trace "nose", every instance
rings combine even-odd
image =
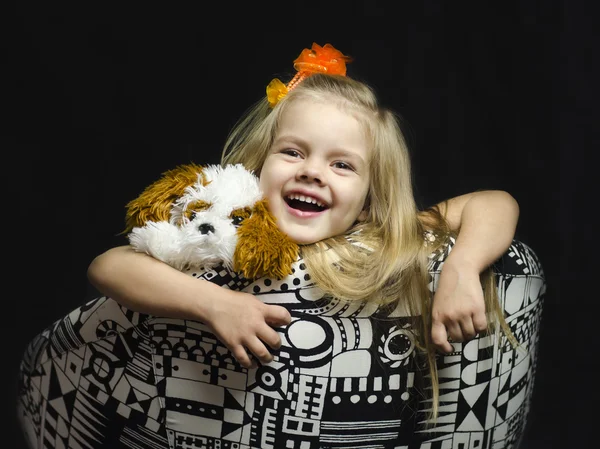
[[[214,228],[211,224],[205,223],[203,223],[198,226],[198,229],[202,235],[203,234],[214,233],[215,229]]]
[[[297,174],[297,178],[302,181],[307,182],[313,182],[321,185],[324,181],[324,176],[322,171],[318,165],[313,162],[305,161],[302,165],[298,170]]]

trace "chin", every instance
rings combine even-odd
[[[292,237],[290,237],[290,241],[291,240],[298,245],[308,245],[316,243],[322,240],[324,240],[324,238],[310,239],[305,239],[307,238],[301,239],[295,239]]]
[[[299,245],[307,245],[315,243],[323,239],[321,238],[311,238],[310,236],[306,236],[306,234],[302,235],[303,236],[296,235],[293,233],[287,233],[283,232],[290,238],[290,240]]]
[[[301,229],[299,230],[295,230],[288,232],[284,230],[283,231],[292,241],[298,245],[308,245],[316,243],[324,240],[332,236],[331,235],[320,233],[309,232],[305,229]]]

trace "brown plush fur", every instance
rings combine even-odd
[[[291,264],[297,260],[299,249],[297,244],[289,239],[276,225],[275,219],[268,210],[266,198],[256,203],[251,211],[244,211],[242,215],[251,214],[249,218],[245,218],[237,230],[238,240],[234,255],[234,269],[248,279],[253,279],[263,276],[278,278],[282,278],[292,273]],[[208,184],[202,175],[202,166],[193,164],[181,165],[164,173],[161,178],[149,186],[136,198],[127,204],[126,221],[126,229],[123,233],[128,233],[135,227],[142,226],[149,221],[169,221],[172,204],[184,193],[185,188],[199,181],[204,185]]]
[[[193,184],[199,180],[199,176],[202,172],[202,166],[191,163],[186,165],[181,165],[164,173],[161,178],[150,185],[136,198],[126,205],[127,210],[126,215],[126,226],[125,233],[130,232],[134,227],[141,226],[148,221],[168,221],[172,203],[183,194],[185,188]]]
[[[253,279],[267,273],[278,278],[282,278],[292,273],[291,265],[298,257],[298,245],[290,240],[288,236],[279,230],[273,217],[267,209],[267,200],[263,199],[254,205],[252,216],[244,221],[238,230],[238,242],[234,256],[234,269],[243,273],[246,278]]]

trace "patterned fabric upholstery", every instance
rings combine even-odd
[[[429,399],[422,387],[424,373],[411,328],[416,318],[387,312],[367,304],[347,304],[323,298],[321,292],[313,286],[301,260],[294,265],[294,273],[283,280],[263,279],[251,282],[223,268],[187,273],[231,288],[254,293],[266,303],[284,305],[292,315],[291,324],[279,330],[283,343],[273,362],[250,370],[241,367],[203,323],[150,316],[130,311],[107,297],[99,297],[78,308],[43,331],[29,344],[21,363],[19,415],[31,448],[125,448],[146,449],[169,448],[274,449],[351,448],[439,449],[464,448],[517,448],[526,423],[534,380],[541,313],[546,284],[542,267],[533,250],[517,240],[495,265],[500,300],[508,322],[521,345],[517,350],[500,334],[476,338],[466,343],[453,343],[456,352],[438,357],[441,393],[440,416],[434,427],[424,428]],[[447,252],[431,259],[431,288],[433,292]]]

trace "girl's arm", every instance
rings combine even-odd
[[[110,249],[93,260],[88,269],[88,279],[99,291],[132,310],[153,315],[201,321],[209,326],[243,366],[248,367],[252,365],[246,349],[256,356],[261,362],[266,363],[272,359],[272,355],[263,342],[275,349],[281,345],[279,334],[270,326],[278,326],[288,324],[291,318],[288,311],[283,307],[265,304],[250,294],[231,290],[209,282],[191,277],[148,255],[136,252],[129,245]]]
[[[145,254],[136,252],[129,245],[108,250],[94,259],[88,269],[89,280],[99,291],[132,310],[154,315],[202,321],[209,326],[243,366],[251,366],[246,348],[264,363],[273,358],[263,342],[277,349],[281,342],[278,334],[271,326],[289,324],[291,317],[284,307],[265,304],[250,294],[230,290],[209,282],[191,277]],[[471,337],[486,328],[485,310],[479,277],[479,273],[498,258],[509,246],[514,234],[518,217],[518,206],[513,197],[503,191],[481,191],[450,199],[441,209],[453,230],[459,230],[457,241],[443,266],[437,290],[434,297],[432,338],[435,344],[444,351],[453,350],[447,340],[448,336],[458,342]]]
[[[507,192],[498,190],[485,190],[462,195],[451,199],[446,202],[446,207],[442,206],[442,211],[452,230],[459,232],[456,242],[451,253],[455,258],[461,257],[468,260],[481,272],[498,259],[509,247],[515,235],[519,214],[519,206],[516,200]]]
[[[453,341],[461,342],[472,338],[487,327],[483,294],[479,275],[502,255],[509,247],[515,235],[519,214],[518,202],[506,191],[486,190],[471,193],[453,198],[439,205],[452,230],[459,232],[455,244],[443,264],[437,289],[434,295],[432,314],[432,341],[442,352],[451,352],[453,348],[448,341],[449,336]]]

